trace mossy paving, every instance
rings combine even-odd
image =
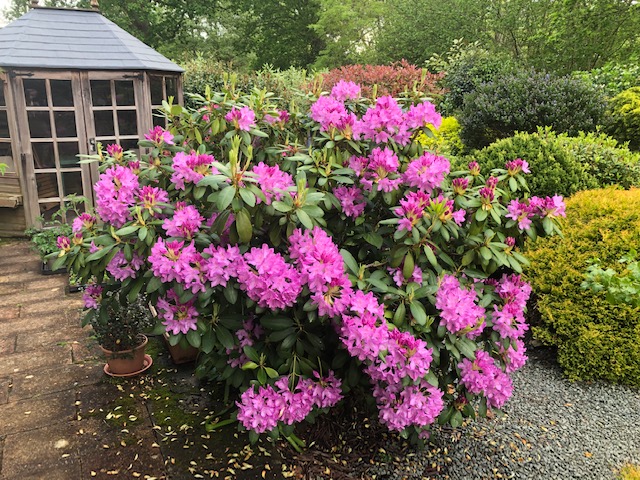
[[[149,449],[159,449],[164,461],[167,479],[175,480],[199,478],[243,479],[250,480],[262,478],[267,479],[294,477],[293,472],[283,464],[273,445],[268,443],[259,443],[249,447],[247,436],[238,432],[234,424],[207,433],[206,422],[214,419],[215,413],[226,410],[228,406],[217,400],[216,393],[208,386],[201,386],[193,374],[193,365],[174,367],[162,343],[158,338],[151,338],[146,351],[154,360],[154,364],[146,375],[130,379],[113,378],[105,381],[118,389],[119,395],[104,408],[94,410],[89,415],[100,416],[113,428],[118,430],[119,448],[144,448],[144,444],[138,446],[136,432],[149,418],[154,435]],[[134,478],[154,478],[142,472],[135,472]]]

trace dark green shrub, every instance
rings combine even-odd
[[[531,70],[519,70],[508,74],[496,77],[493,81],[480,85],[472,92],[465,95],[463,107],[459,120],[462,126],[462,140],[468,148],[481,148],[499,139],[512,136],[516,131],[527,132],[535,132],[538,126],[549,126],[558,132],[567,132],[574,136],[580,131],[594,131],[597,125],[602,123],[606,106],[605,96],[601,90],[581,80],[566,76],[560,77]]]
[[[473,92],[481,85],[513,72],[516,68],[515,64],[506,56],[497,55],[481,48],[474,44],[468,49],[463,51],[458,55],[450,56],[448,62],[440,65],[445,68],[445,76],[441,83],[447,91],[439,107],[443,114],[453,115],[463,108],[465,95]]]
[[[594,85],[603,88],[608,97],[612,97],[623,91],[635,86],[640,86],[640,64],[607,64],[602,67],[588,71],[582,71],[574,72],[573,75],[577,77],[590,82]]]
[[[615,96],[611,101],[608,113],[609,115],[607,128],[609,133],[617,139],[621,141],[629,142],[629,147],[634,150],[640,150],[640,86],[628,89]]]
[[[605,292],[594,292],[580,288],[590,262],[597,257],[602,267],[622,271],[625,266],[617,261],[631,249],[640,249],[640,190],[632,189],[627,191],[610,189],[579,192],[567,202],[567,217],[563,224],[564,240],[555,238],[539,240],[527,250],[532,265],[526,271],[537,297],[537,308],[540,319],[539,324],[533,326],[534,336],[544,343],[558,347],[558,361],[570,378],[583,380],[604,379],[612,382],[640,386],[640,310],[627,305],[613,305],[607,301]]]

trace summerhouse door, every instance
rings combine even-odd
[[[91,166],[80,163],[79,155],[88,154],[86,130],[83,113],[85,107],[81,93],[80,75],[70,72],[49,73],[41,75],[30,73],[22,75],[16,75],[14,84],[17,88],[16,102],[19,112],[25,112],[18,115],[23,167],[24,165],[27,186],[25,194],[29,196],[29,216],[32,223],[38,223],[37,219],[41,217],[48,220],[66,204],[70,195],[81,195],[87,197],[91,202],[92,194]]]

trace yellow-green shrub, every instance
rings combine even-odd
[[[640,150],[640,86],[636,86],[628,89],[615,96],[610,102],[609,113],[609,121],[608,130],[611,135],[621,141],[625,142],[629,142],[629,148],[636,150]]]
[[[437,130],[430,125],[428,127],[433,136],[428,136],[423,133],[417,139],[425,148],[436,153],[441,154],[446,156],[451,155],[459,155],[462,151],[463,145],[459,135],[461,127],[458,121],[455,117],[451,116],[443,118],[440,128]]]
[[[612,382],[640,386],[640,310],[626,305],[613,305],[607,302],[604,294],[581,289],[580,285],[590,261],[598,257],[600,266],[621,271],[624,267],[617,260],[631,249],[640,249],[640,189],[622,190],[608,189],[579,192],[567,201],[567,217],[562,226],[565,239],[552,238],[540,239],[529,247],[528,258],[532,261],[527,273],[536,295],[539,324],[534,324],[533,335],[547,345],[557,346],[559,363],[571,379],[604,379]]]

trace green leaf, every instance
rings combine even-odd
[[[138,230],[139,227],[136,225],[131,225],[122,228],[116,231],[115,234],[119,236],[125,236],[130,234]]]
[[[231,333],[225,328],[217,324],[216,329],[216,336],[221,345],[226,348],[230,349],[234,348],[235,344],[234,339]]]
[[[189,344],[196,348],[200,348],[201,344],[201,337],[197,330],[189,330],[186,335],[187,340]]]
[[[263,316],[260,320],[260,324],[264,327],[271,330],[284,330],[295,325],[292,319],[288,317],[282,316]]]
[[[365,241],[379,249],[382,247],[383,241],[383,237],[377,233],[373,232],[365,233],[363,237]]]
[[[243,201],[250,207],[254,207],[256,204],[256,197],[250,190],[243,188],[239,190],[240,195]]]
[[[426,325],[427,316],[423,306],[420,302],[416,301],[412,301],[410,304],[410,310],[412,315],[416,322],[420,325]]]
[[[515,192],[518,188],[518,184],[515,178],[514,177],[510,177],[512,178],[509,178],[509,186],[511,190],[511,191]]]
[[[258,364],[252,361],[248,361],[240,368],[243,370],[252,370],[258,368]]]
[[[161,280],[157,277],[153,276],[149,281],[146,289],[147,293],[151,293],[157,291],[162,285],[162,284]]]
[[[236,194],[236,190],[234,186],[227,186],[218,194],[217,201],[217,206],[220,211],[228,208]]]
[[[235,224],[239,239],[241,243],[249,243],[253,235],[253,230],[250,216],[248,211],[244,208],[236,213],[236,219]]]
[[[340,253],[346,265],[353,274],[358,275],[359,273],[359,269],[358,264],[355,259],[350,252],[344,249],[340,249]]]
[[[483,221],[487,218],[488,214],[486,210],[480,209],[479,209],[476,211],[475,218],[478,222],[482,222]]]
[[[274,379],[274,378],[278,378],[279,376],[278,372],[272,368],[268,367],[265,367],[265,371],[269,378]]]
[[[101,259],[109,253],[115,245],[116,244],[114,244],[103,248],[87,256],[85,260],[87,262],[89,262]]]
[[[309,230],[313,230],[313,223],[311,219],[307,213],[303,210],[299,209],[295,211],[297,216],[302,225]]]
[[[291,211],[292,210],[292,206],[286,204],[286,203],[279,201],[275,201],[270,205],[272,205],[274,209],[278,211],[283,213],[287,213]]]

